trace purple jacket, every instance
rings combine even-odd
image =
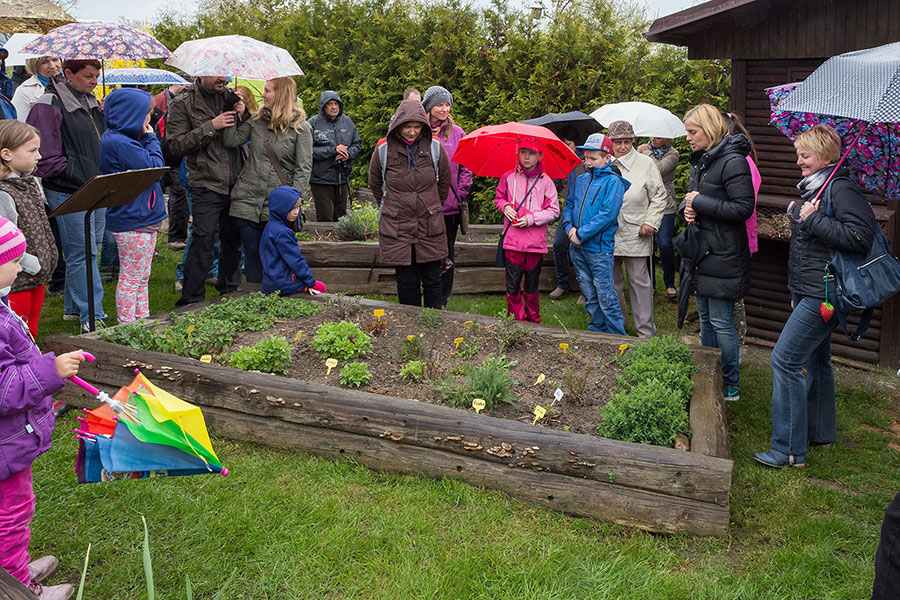
[[[451,187],[443,206],[443,215],[459,214],[459,202],[467,196],[473,180],[471,171],[459,164],[451,160]],[[451,159],[460,141],[467,133],[459,126],[454,124],[446,140],[443,134],[446,127],[442,128],[441,133],[438,137],[447,153]]]
[[[42,354],[26,330],[24,325],[12,312],[4,301],[0,301],[0,480],[5,479],[31,465],[36,457],[50,448],[52,431],[55,423],[51,394],[62,388],[66,383],[58,374],[54,365],[55,353]]]

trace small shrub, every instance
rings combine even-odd
[[[375,238],[378,233],[378,209],[371,205],[366,204],[353,207],[343,216],[337,222],[333,230],[333,234],[337,239],[345,241],[363,241]]]
[[[408,361],[419,359],[422,355],[423,349],[421,335],[416,335],[412,336],[409,336],[402,342],[398,353],[401,359]]]
[[[249,347],[241,348],[230,355],[228,359],[228,364],[233,367],[245,370],[253,370],[263,372],[284,374],[291,363],[291,344],[284,338],[274,336]]]
[[[371,374],[368,369],[368,364],[365,362],[354,362],[348,364],[341,368],[340,373],[340,383],[348,387],[357,388],[369,382],[371,378]]]
[[[426,308],[419,314],[419,321],[422,326],[428,329],[438,329],[445,323],[445,316],[439,311],[430,308]]]
[[[323,358],[335,358],[339,360],[348,360],[360,357],[369,353],[371,349],[371,339],[356,325],[346,321],[326,323],[318,328],[316,334],[311,343],[314,350]]]
[[[625,352],[618,360],[623,368],[623,375],[619,377],[620,388],[627,389],[638,383],[652,379],[659,380],[686,399],[690,398],[693,391],[693,383],[691,378],[697,369],[691,360],[690,348],[672,336],[665,336],[651,339]]]
[[[500,351],[501,353],[518,345],[527,335],[528,331],[517,322],[514,316],[502,310],[498,315],[500,320],[495,328],[500,340]]]
[[[602,436],[613,439],[671,447],[678,433],[688,433],[688,416],[685,407],[685,398],[678,392],[671,389],[664,383],[656,379],[651,379],[636,383],[627,390],[621,390],[602,408],[602,420],[598,427],[599,432]]]
[[[418,360],[414,360],[408,362],[401,367],[400,376],[405,380],[409,382],[422,381],[425,377],[425,362]]]
[[[459,390],[448,389],[449,395],[444,399],[449,399],[457,406],[468,406],[474,398],[481,398],[485,400],[485,409],[489,412],[494,412],[500,402],[516,405],[515,396],[511,394],[510,390],[517,382],[509,376],[509,369],[516,365],[517,361],[510,361],[503,355],[487,358],[482,364],[466,376],[464,383]]]

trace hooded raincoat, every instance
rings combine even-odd
[[[298,241],[287,219],[288,213],[293,209],[301,195],[300,191],[288,186],[282,186],[275,189],[268,197],[269,218],[262,235],[259,252],[263,267],[261,291],[267,293],[279,292],[284,295],[295,293],[314,286],[316,282],[308,265],[302,255]]]
[[[443,207],[449,191],[451,174],[449,158],[442,146],[436,175],[431,154],[431,130],[422,104],[414,100],[406,100],[399,105],[388,132],[385,173],[382,178],[382,166],[377,148],[373,153],[370,161],[368,181],[376,200],[382,206],[379,227],[379,242],[382,264],[400,266],[412,264],[412,248],[415,247],[416,263],[423,263],[441,260],[448,255]],[[400,127],[411,120],[422,124],[421,134],[411,145],[407,145],[400,136]],[[382,183],[386,183],[386,195],[383,195]]]
[[[517,210],[518,217],[525,217],[529,227],[513,227],[507,218],[504,218],[505,232],[503,246],[504,250],[544,254],[548,252],[546,237],[547,224],[556,219],[559,214],[559,206],[555,182],[543,172],[543,165],[539,162],[532,175],[528,175],[521,166],[504,174],[498,183],[494,201],[496,208],[502,213],[506,206],[510,205]]]
[[[361,139],[354,123],[343,111],[343,101],[337,93],[328,89],[320,95],[318,114],[308,120],[313,130],[313,163],[310,183],[321,185],[340,185],[349,184],[352,161],[361,152]],[[336,100],[340,107],[338,115],[333,119],[325,114],[324,107],[331,100]],[[349,157],[348,161],[334,161],[337,155],[336,146],[345,144]]]

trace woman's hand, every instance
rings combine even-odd
[[[683,214],[685,219],[688,223],[693,223],[696,219],[696,213],[693,208],[686,207]]]
[[[508,204],[503,208],[503,212],[504,216],[512,222],[515,222],[517,219],[517,214],[515,210],[512,206]]]
[[[691,191],[693,192],[688,192],[685,197],[686,207],[692,209],[692,203],[694,198],[698,195],[699,195],[699,192],[695,191]]]
[[[86,359],[80,351],[73,351],[57,356],[54,360],[54,365],[57,372],[61,378],[65,379],[77,375],[80,363]]]
[[[799,216],[800,220],[803,221],[811,215],[818,210],[820,200],[816,200],[815,202],[810,202],[808,201],[803,204],[800,209]]]
[[[244,113],[246,109],[246,106],[243,100],[239,100],[239,101],[235,103],[233,108],[238,118],[240,118]]]
[[[647,224],[642,224],[639,232],[639,236],[642,237],[652,236],[657,230],[651,226]]]

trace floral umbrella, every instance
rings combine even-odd
[[[52,30],[22,48],[20,52],[28,54],[57,56],[64,60],[77,59],[92,59],[105,60],[112,59],[135,60],[146,58],[168,57],[171,53],[167,48],[146,32],[121,24],[97,21],[70,23]]]
[[[900,123],[876,123],[870,124],[854,119],[803,112],[779,111],[778,106],[800,84],[795,82],[767,89],[771,110],[771,124],[792,140],[796,139],[800,134],[818,124],[830,125],[841,138],[844,150],[852,146],[846,160],[859,185],[868,192],[882,196],[887,199],[900,199],[900,158],[894,155],[900,150]],[[859,140],[854,144],[854,140],[867,125]]]
[[[180,69],[194,76],[232,76],[255,80],[268,80],[280,77],[303,75],[303,71],[286,50],[245,36],[229,35],[188,41],[181,44],[165,63]]]

